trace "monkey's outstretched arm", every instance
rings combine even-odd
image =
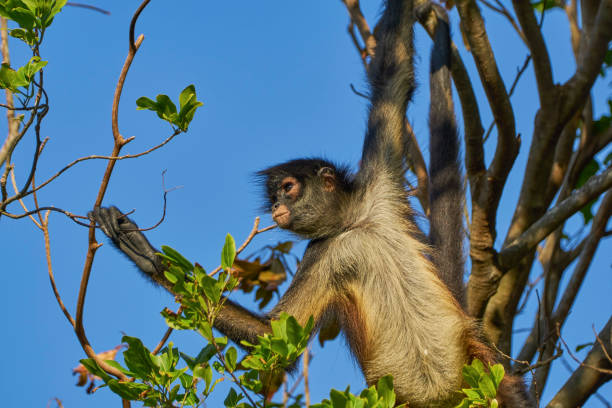
[[[311,278],[311,271],[301,267],[289,288],[277,305],[267,316],[260,316],[227,299],[215,321],[215,327],[240,346],[241,339],[253,344],[258,343],[257,336],[270,331],[269,318],[275,318],[283,311],[293,315],[303,326],[311,315],[317,320],[322,314],[327,304],[327,295],[321,282]],[[90,219],[96,221],[115,246],[131,260],[143,272],[145,276],[172,293],[172,284],[164,278],[162,259],[157,255],[159,251],[151,245],[142,232],[138,230],[138,226],[126,216],[116,207],[96,208],[89,215]],[[310,259],[305,253],[304,260]]]
[[[404,171],[403,161],[405,150],[405,144],[403,139],[406,109],[414,89],[413,56],[413,26],[414,20],[412,0],[388,0],[385,10],[379,21],[377,30],[380,34],[373,59],[368,70],[368,75],[371,91],[371,104],[362,156],[362,174],[369,178],[379,170],[387,169],[391,171],[393,176],[402,176]]]

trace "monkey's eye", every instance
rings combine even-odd
[[[292,189],[294,185],[292,182],[288,182],[282,185],[282,189],[287,193],[289,193]]]

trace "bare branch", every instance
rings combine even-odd
[[[552,90],[554,86],[551,65],[546,45],[543,38],[542,33],[535,16],[533,7],[529,0],[513,0],[514,9],[522,28],[533,59],[537,85],[540,99],[540,105],[544,106],[548,105],[550,100],[556,96]]]
[[[521,68],[519,68],[511,86],[509,93],[509,97],[512,96],[521,77],[528,67],[531,60],[531,55],[528,55],[525,60]],[[489,126],[483,140],[485,142],[487,141],[495,125],[494,119]]]
[[[568,218],[606,190],[612,187],[612,168],[609,168],[601,174],[593,177],[581,188],[577,190],[569,197],[558,204],[533,224],[519,237],[506,246],[498,255],[498,263],[503,269],[507,270],[518,264],[518,262],[542,240]]]
[[[567,317],[590,265],[598,245],[605,232],[606,225],[608,220],[612,214],[612,191],[608,191],[605,196],[594,218],[590,233],[587,238],[578,262],[555,311],[553,318],[555,322],[564,322]]]
[[[95,360],[102,369],[122,380],[128,380],[125,374],[104,362],[99,359],[87,339],[83,325],[83,315],[86,292],[96,250],[102,245],[97,242],[95,236],[95,222],[91,221],[89,228],[88,241],[89,243],[82,275],[76,308],[75,331],[83,349],[89,357]],[[138,16],[150,0],[144,0],[137,10],[130,24],[130,44],[129,51],[118,81],[113,102],[112,115],[112,126],[114,142],[113,152],[110,156],[118,156],[122,147],[133,138],[124,139],[119,132],[118,125],[118,106],[124,82],[134,57],[144,38],[142,34],[135,43],[134,40],[134,27],[137,21]],[[94,206],[100,206],[106,191],[116,160],[110,160],[105,171]]]
[[[44,217],[41,227],[44,235],[44,239],[46,259],[49,278],[56,300],[60,308],[71,325],[74,329],[76,322],[67,309],[56,286],[51,260],[50,245],[49,227],[48,220],[50,212],[51,211],[47,211]]]
[[[599,3],[599,8],[593,25],[590,30],[583,30],[582,36],[587,38],[581,39],[581,44],[586,44],[580,50],[577,70],[573,77],[564,84],[561,90],[563,96],[562,103],[561,117],[562,119],[570,115],[583,104],[588,95],[591,88],[600,71],[603,62],[608,49],[608,45],[612,38],[612,5],[612,1],[608,0],[604,0]]]
[[[486,93],[489,104],[498,127],[498,142],[495,154],[490,167],[487,181],[490,187],[488,206],[491,211],[496,209],[508,174],[518,153],[519,141],[516,136],[514,112],[497,66],[494,54],[489,41],[482,16],[475,2],[467,1],[457,3],[457,9],[461,18],[461,29],[467,39],[478,70],[482,85]]]
[[[612,317],[600,332],[598,338],[602,341],[594,345],[583,362],[579,361],[580,365],[547,406],[551,408],[574,407],[582,406],[590,396],[594,394],[601,385],[612,378],[612,363],[606,358],[602,344],[606,346],[608,354],[612,353]],[[572,355],[568,347],[568,352]]]
[[[372,57],[374,54],[374,50],[376,45],[376,41],[364,16],[360,8],[359,0],[342,0],[346,7],[349,14],[351,20],[357,27],[360,33],[362,39],[365,45],[365,49],[367,56]]]
[[[506,18],[517,33],[521,39],[526,45],[527,41],[523,33],[518,24],[512,15],[504,5],[500,1],[496,0],[497,7],[489,2],[490,1],[484,0],[480,0],[482,4],[483,4],[490,9]]]
[[[6,160],[8,165],[7,159],[11,154],[14,147],[17,144],[19,135],[18,128],[19,123],[15,121],[13,93],[9,89],[5,89],[7,114],[8,128],[8,135],[6,140],[0,150],[0,167]],[[10,66],[10,57],[8,45],[8,32],[7,19],[4,17],[0,17],[0,31],[1,41],[2,63]]]

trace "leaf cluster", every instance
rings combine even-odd
[[[168,96],[163,94],[158,94],[155,101],[146,97],[139,97],[136,102],[138,110],[150,110],[156,112],[158,117],[177,127],[181,131],[187,131],[189,125],[193,118],[198,107],[203,106],[203,102],[197,100],[194,84],[186,87],[179,95],[179,107],[178,112],[176,106]]]
[[[66,0],[7,0],[0,3],[0,16],[1,16],[16,22],[20,28],[9,30],[10,35],[23,41],[32,47],[36,46],[41,42],[44,32],[52,23],[55,16],[60,12],[67,2]]]
[[[20,93],[27,97],[27,92],[23,92],[18,88],[28,88],[34,78],[34,75],[47,65],[47,61],[43,61],[37,56],[33,56],[26,65],[14,71],[8,64],[2,64],[0,68],[0,88],[9,90],[14,93]]]
[[[395,407],[396,398],[393,387],[393,379],[390,374],[379,379],[377,386],[372,386],[364,390],[357,396],[351,393],[348,387],[344,392],[332,389],[330,393],[330,400],[327,399],[320,403],[310,406],[313,408],[391,408]],[[405,404],[396,406],[399,408],[408,406]]]
[[[476,408],[481,407],[498,408],[498,403],[496,397],[498,388],[505,374],[504,368],[502,364],[489,365],[488,371],[486,370],[483,363],[478,359],[474,359],[470,365],[464,365],[462,372],[464,380],[470,387],[461,390],[465,396],[461,402],[455,408]]]

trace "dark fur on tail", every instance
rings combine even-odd
[[[430,138],[430,183],[429,187],[430,199],[430,242],[435,249],[434,260],[441,278],[459,302],[463,304],[463,284],[464,262],[463,242],[464,238],[463,217],[464,201],[463,174],[459,159],[459,137],[454,112],[450,75],[451,51],[450,32],[447,15],[442,8],[432,5],[438,18],[438,22],[431,54],[430,77],[430,109],[429,116]]]

